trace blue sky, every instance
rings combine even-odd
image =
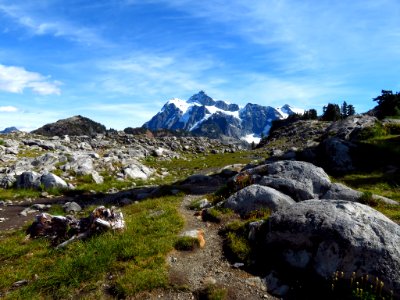
[[[140,126],[158,111],[167,100],[174,97],[185,99],[202,89],[215,99],[228,100],[242,105],[249,102],[263,105],[280,106],[286,103],[299,108],[317,108],[320,112],[324,104],[346,102],[353,104],[358,112],[364,112],[374,106],[372,98],[380,94],[381,89],[400,90],[400,2],[396,0],[302,0],[255,0],[249,1],[195,0],[39,0],[0,0],[0,129],[10,126],[31,130],[50,122],[80,114],[115,129]]]

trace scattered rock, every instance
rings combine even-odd
[[[121,230],[125,229],[125,221],[122,212],[114,209],[108,209],[103,206],[95,208],[89,216],[78,220],[72,217],[54,216],[46,213],[42,213],[36,216],[35,221],[28,227],[27,232],[31,238],[44,236],[52,240],[54,246],[58,248],[64,247],[75,240],[87,238],[95,233],[98,233],[109,230]]]
[[[73,214],[82,210],[81,206],[78,203],[74,202],[66,202],[63,206],[63,208],[64,212],[68,213],[72,213]]]
[[[27,285],[29,283],[28,280],[24,279],[13,283],[12,287],[16,288]]]
[[[47,174],[42,175],[40,181],[42,185],[43,185],[45,189],[57,188],[64,189],[68,189],[68,184],[62,179],[56,175],[51,173],[47,173]]]

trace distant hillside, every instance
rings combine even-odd
[[[86,135],[90,136],[98,134],[106,134],[106,127],[99,123],[95,122],[88,118],[79,115],[69,118],[60,120],[54,123],[47,124],[40,128],[33,131],[31,133],[47,136],[61,136],[66,135],[75,136]]]
[[[5,130],[0,131],[0,134],[6,134],[19,131],[16,127],[8,127],[4,129]]]

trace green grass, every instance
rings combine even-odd
[[[51,248],[48,241],[43,239],[31,240],[25,240],[25,235],[23,231],[3,234],[0,238],[0,272],[2,279],[0,283],[0,294],[6,294],[5,299],[50,299],[75,298],[97,298],[106,293],[102,287],[105,283],[110,287],[109,291],[116,297],[129,297],[142,290],[149,290],[159,287],[164,287],[168,285],[168,278],[165,257],[166,253],[172,250],[177,234],[183,226],[183,221],[177,210],[181,197],[174,196],[154,199],[124,207],[123,211],[128,228],[123,232],[109,232],[86,240],[73,243],[63,250],[55,250]],[[15,289],[11,289],[12,283],[23,279],[29,280],[28,285]],[[159,215],[152,215],[150,211],[165,211]],[[34,279],[36,273],[38,278]]]
[[[30,189],[20,189],[12,188],[10,189],[0,189],[0,200],[10,200],[19,199],[32,198],[36,198],[40,197],[41,191]]]
[[[258,152],[250,151],[239,151],[241,152],[218,154],[188,154],[182,158],[167,160],[160,160],[154,157],[150,157],[143,161],[144,164],[152,168],[159,170],[163,168],[168,170],[170,174],[162,180],[164,184],[173,182],[174,181],[184,179],[191,175],[198,173],[206,174],[214,172],[223,167],[235,164],[246,164],[256,159],[260,158],[260,154]]]
[[[92,179],[91,175],[79,176],[72,183],[76,185],[76,191],[88,191],[92,190],[98,192],[106,192],[113,188],[120,190],[131,188],[134,186],[140,186],[145,184],[145,181],[141,180],[129,180],[129,179],[122,181],[116,180],[115,177],[107,174],[102,174],[104,182],[100,184],[96,184]]]
[[[225,288],[215,285],[207,285],[204,289],[199,292],[199,299],[210,300],[223,300],[228,298],[228,290]]]
[[[400,225],[400,205],[393,205],[387,204],[374,200],[368,201],[372,199],[366,195],[372,196],[372,194],[380,195],[396,201],[400,203],[400,174],[389,174],[381,172],[376,172],[370,173],[361,172],[350,174],[340,177],[334,179],[347,185],[364,193],[365,202],[364,203],[371,206],[385,215]]]
[[[187,236],[183,236],[183,237],[178,238],[174,244],[174,248],[177,250],[184,251],[192,251],[198,248],[199,248],[200,244],[199,240],[196,238],[191,237]]]

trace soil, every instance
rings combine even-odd
[[[169,275],[171,284],[174,288],[167,290],[157,290],[150,293],[143,293],[138,295],[133,299],[199,299],[199,293],[210,285],[227,290],[227,299],[279,299],[267,293],[266,287],[261,278],[255,276],[243,270],[234,267],[233,264],[226,259],[223,253],[223,242],[222,238],[218,233],[222,225],[202,221],[200,217],[196,216],[194,211],[189,209],[188,206],[194,199],[203,199],[198,195],[187,195],[184,199],[179,209],[181,214],[185,219],[185,225],[183,231],[198,229],[203,229],[205,240],[205,247],[197,249],[193,251],[179,251],[175,250],[168,255],[167,262],[169,265]]]

